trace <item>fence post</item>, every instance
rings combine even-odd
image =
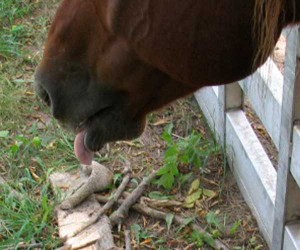
[[[238,82],[234,82],[236,83],[226,84],[228,85],[222,85],[218,87],[219,94],[218,96],[220,108],[220,113],[221,115],[219,119],[220,119],[220,123],[223,124],[223,128],[221,140],[223,145],[222,145],[225,150],[226,148],[226,112],[230,110],[243,109],[243,92]]]
[[[272,242],[272,250],[279,250],[283,249],[284,237],[284,228],[286,224],[292,221],[299,220],[300,216],[300,190],[290,171],[291,157],[293,142],[293,127],[300,119],[300,51],[299,28],[297,27],[287,31],[287,46],[285,60],[285,67],[283,91],[283,96],[281,118],[279,150],[279,160],[277,177],[274,224]]]

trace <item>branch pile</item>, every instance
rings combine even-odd
[[[94,194],[108,188],[113,183],[113,175],[111,171],[104,166],[94,161],[91,166],[82,166],[81,174],[55,173],[49,178],[55,191],[60,192],[67,189],[67,197],[57,208],[57,215],[59,227],[59,234],[65,243],[63,249],[100,249],[98,250],[118,249],[115,244],[112,233],[112,227],[116,226],[120,226],[127,217],[130,209],[133,209],[139,213],[160,220],[166,220],[168,214],[150,207],[144,202],[147,198],[142,196],[146,188],[156,176],[157,171],[152,172],[149,176],[144,178],[136,188],[130,193],[126,192],[125,190],[131,178],[131,171],[130,164],[126,161],[123,174],[124,174],[122,182],[119,186],[109,197],[98,194]],[[124,233],[125,239],[125,249],[132,249],[130,235],[130,231],[125,229]],[[185,225],[187,219],[175,214],[173,221],[179,225]],[[229,249],[226,245],[217,239],[215,242],[215,249]],[[204,229],[200,227],[195,223],[190,223],[190,227],[203,233],[207,233]],[[115,204],[120,206],[108,215],[113,208]]]

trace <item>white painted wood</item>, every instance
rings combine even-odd
[[[195,97],[198,103],[204,114],[212,132],[216,134],[216,138],[221,145],[222,145],[223,131],[224,123],[222,119],[221,119],[224,114],[224,113],[219,104],[218,96],[219,94],[218,87],[207,87],[201,89],[194,94]]]
[[[225,90],[225,97],[224,95],[225,103],[225,111],[231,110],[242,109],[243,103],[243,93],[238,83],[233,83],[224,86]],[[219,100],[221,100],[221,97],[219,97]]]
[[[255,112],[258,116],[265,127],[277,148],[279,148],[279,137],[280,131],[282,96],[283,80],[283,76],[274,63],[272,59],[268,59],[266,63],[261,67],[252,75],[243,80],[239,81],[240,84],[245,94],[250,101],[251,105]]]
[[[295,242],[299,237],[299,231],[295,231],[292,225],[285,226],[287,222],[294,221],[300,213],[300,126],[293,127],[294,123],[299,124],[300,118],[300,74],[296,72],[296,64],[300,68],[300,52],[298,28],[292,28],[284,31],[288,41],[285,65],[285,77],[281,75],[274,63],[270,60],[253,75],[239,82],[241,87],[251,102],[252,106],[266,128],[276,146],[279,150],[279,169],[277,174],[247,120],[241,108],[240,101],[242,96],[236,88],[230,85],[203,89],[196,94],[196,98],[206,117],[210,126],[225,147],[229,162],[245,199],[249,205],[258,221],[261,230],[267,242],[272,250],[294,249]]]
[[[297,73],[296,68],[299,66],[297,54],[299,45],[299,38],[298,27],[293,27],[287,34],[287,42],[285,62],[285,68],[282,105],[281,118],[281,123],[279,147],[279,160],[277,177],[276,192],[274,225],[272,247],[273,250],[281,250],[283,246],[284,228],[285,224],[296,219],[300,214],[300,195],[299,188],[292,176],[290,170],[293,134],[293,125],[296,120],[299,119],[300,110],[298,97],[300,99],[300,77]]]
[[[226,124],[226,142],[227,146],[226,150],[228,158],[228,162],[232,170],[235,175],[240,189],[244,197],[255,216],[262,232],[269,245],[272,239],[274,211],[276,173],[270,161],[250,125],[243,111],[231,111],[227,113]]]
[[[294,127],[293,138],[293,146],[291,164],[291,172],[293,176],[299,187],[300,187],[300,127],[299,125]]]
[[[285,226],[284,241],[284,243],[283,250],[300,250],[300,221],[296,222]]]

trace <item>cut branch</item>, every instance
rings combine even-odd
[[[153,180],[156,175],[157,171],[153,171],[149,176],[144,178],[142,181],[129,196],[125,199],[117,210],[111,214],[110,218],[112,225],[120,224],[124,218],[128,215],[128,212],[131,206],[136,203],[136,202],[141,196],[145,190],[148,184]]]
[[[146,206],[147,205],[141,204],[136,204],[132,206],[132,210],[133,209],[142,214],[157,219],[164,220],[165,222],[167,215],[167,213],[160,211],[154,209]],[[215,239],[215,249],[218,249],[229,250],[229,249],[221,240]],[[186,218],[176,215],[174,217],[174,222],[180,225],[185,225],[186,223]],[[191,228],[200,232],[201,233],[206,234],[211,236],[211,235],[198,225],[194,223],[190,223]],[[104,196],[100,195],[96,195],[96,199],[100,202],[103,203],[107,202],[108,198]],[[118,204],[123,204],[125,200],[122,199],[118,200]]]
[[[113,175],[111,171],[102,165],[94,161],[93,161],[91,166],[87,166],[83,169],[83,173],[87,175],[90,175],[88,179],[84,182],[82,184],[78,189],[73,191],[72,195],[63,201],[59,207],[59,208],[64,209],[70,209],[74,207],[79,204],[89,196],[94,193],[102,190],[106,188],[111,184],[113,177]]]
[[[124,231],[125,241],[125,250],[130,250],[132,249],[131,245],[131,241],[130,230],[126,230]]]
[[[120,185],[112,196],[107,200],[106,204],[93,214],[91,218],[80,226],[79,228],[72,233],[72,237],[76,235],[99,220],[101,216],[105,214],[114,204],[120,197],[125,189],[130,180],[131,176],[131,169],[129,164],[126,164],[124,171],[125,175]]]

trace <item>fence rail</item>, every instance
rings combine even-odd
[[[289,29],[284,32],[287,40],[284,75],[279,70],[271,58],[252,75],[243,80],[229,85],[204,88],[194,94],[219,142],[225,147],[229,166],[231,167],[243,196],[257,219],[259,226],[270,248],[275,250],[284,249],[291,250],[296,249],[300,250],[300,122],[300,48],[299,27]],[[278,170],[276,171],[250,124],[243,109],[244,97],[248,99],[255,112],[268,132],[278,151]]]

